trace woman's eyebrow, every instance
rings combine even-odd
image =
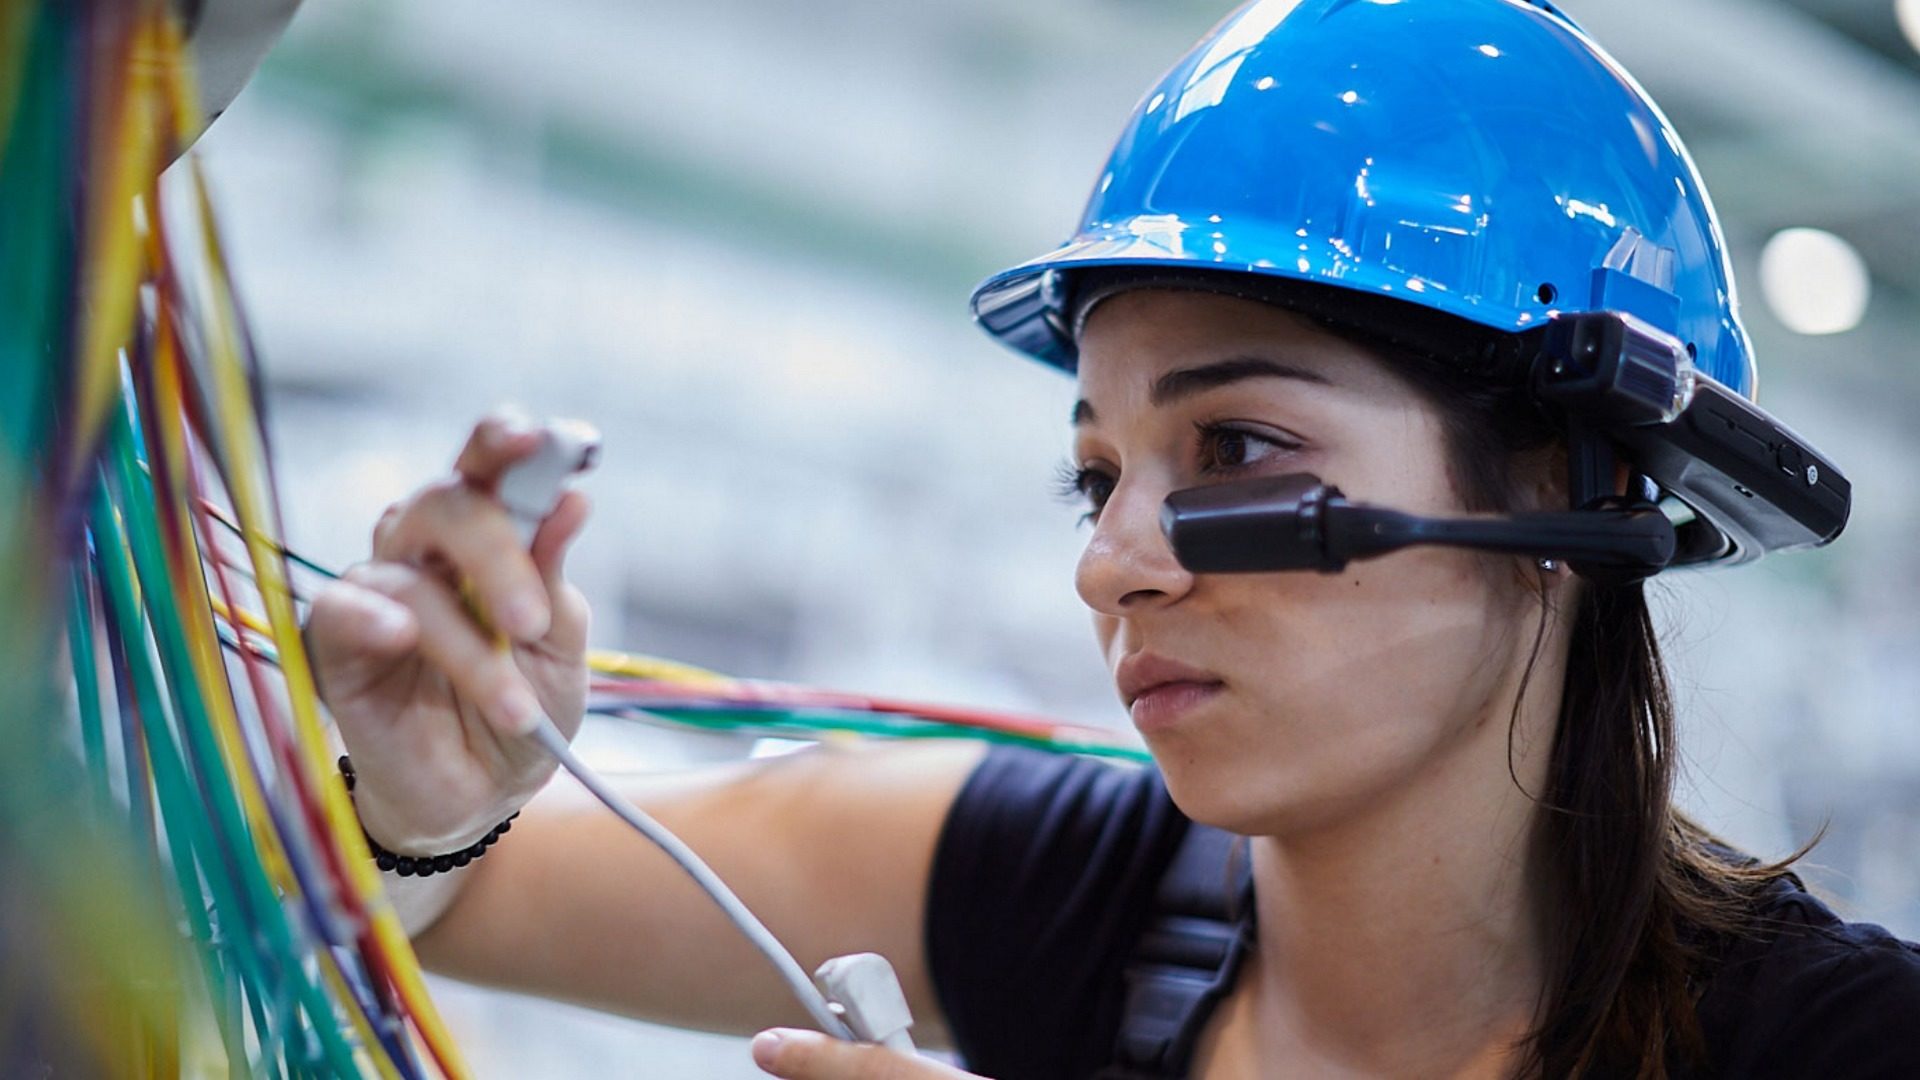
[[[1171,371],[1156,380],[1149,396],[1154,406],[1164,406],[1206,390],[1251,378],[1268,377],[1291,379],[1324,385],[1332,385],[1331,380],[1317,371],[1262,357],[1236,356],[1198,366]]]
[[[1261,357],[1235,356],[1195,367],[1179,369],[1157,378],[1150,392],[1150,403],[1159,408],[1206,390],[1250,378],[1267,377],[1291,379],[1323,385],[1333,385],[1332,381],[1320,372]],[[1097,416],[1090,402],[1081,398],[1073,407],[1071,422],[1075,428],[1094,422]]]

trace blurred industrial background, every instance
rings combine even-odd
[[[969,325],[963,301],[979,277],[1063,239],[1135,96],[1230,6],[1218,0],[988,0],[936,5],[865,0],[653,2],[617,0],[307,0],[285,40],[203,146],[266,364],[279,474],[295,545],[336,567],[362,558],[379,509],[446,468],[473,418],[500,403],[592,420],[606,432],[605,464],[588,483],[598,512],[571,566],[595,605],[596,641],[758,675],[1040,711],[1083,722],[1125,725],[1069,580],[1081,536],[1047,489],[1066,446],[1067,382],[1002,352]],[[1897,0],[1565,0],[1564,6],[1641,79],[1687,137],[1724,217],[1762,367],[1762,400],[1850,470],[1857,498],[1852,528],[1830,551],[1660,582],[1684,712],[1689,806],[1751,851],[1778,856],[1830,823],[1809,873],[1848,913],[1920,938],[1920,488],[1920,357],[1920,2]],[[483,1076],[757,1077],[741,1043],[440,982],[436,990]],[[615,768],[657,768],[739,749],[594,730],[585,745]]]

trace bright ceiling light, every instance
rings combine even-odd
[[[1916,50],[1920,50],[1920,0],[1895,0],[1895,11],[1900,25],[1909,41]]]
[[[1809,228],[1791,228],[1776,234],[1764,247],[1760,262],[1761,285],[1768,305],[1783,324],[1795,332],[1810,335],[1838,334],[1854,329],[1864,317],[1871,291],[1871,280],[1865,261],[1847,241],[1827,231]]]

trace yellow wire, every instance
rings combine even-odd
[[[333,769],[310,666],[306,658],[269,508],[272,497],[264,470],[256,465],[265,458],[255,425],[247,374],[238,354],[237,316],[230,304],[231,290],[214,230],[211,204],[197,162],[189,162],[200,215],[201,244],[207,257],[215,319],[208,338],[217,422],[215,433],[232,468],[228,486],[283,675],[309,789],[321,792],[330,841],[337,846],[350,888],[369,918],[374,938],[417,1031],[456,1078],[470,1075],[426,990],[415,954],[384,891],[343,782]],[[384,1073],[391,1068],[378,1053],[374,1057]]]
[[[175,546],[190,556],[172,587],[175,595],[186,597],[179,611],[186,630],[195,679],[199,683],[226,770],[234,778],[249,830],[271,880],[283,892],[298,896],[298,882],[288,862],[255,770],[250,766],[219,643],[210,615],[212,597],[198,568],[199,546],[191,524],[189,504],[181,494],[189,489],[186,473],[187,442],[183,422],[184,404],[180,397],[179,360],[166,329],[166,314],[162,311],[152,355],[155,408],[150,431],[163,445],[169,475],[153,477],[155,497],[170,502]],[[166,254],[159,250],[159,230],[148,230],[148,249],[157,266]],[[157,208],[157,188],[148,195]]]
[[[587,666],[595,673],[628,678],[665,682],[701,689],[726,689],[738,685],[739,680],[713,671],[677,661],[644,654],[631,654],[610,650],[592,649],[587,652]],[[214,612],[231,626],[241,627],[262,636],[270,636],[273,628],[258,614],[244,608],[235,611],[216,596],[209,596],[209,602]]]
[[[270,636],[272,632],[271,627],[257,615],[245,609],[235,610],[231,608],[218,596],[209,596],[209,602],[213,612],[230,625],[238,625],[263,636]]]
[[[401,1074],[387,1053],[357,997],[348,992],[331,956],[324,956],[322,968],[360,1038],[361,1046],[381,1076],[397,1080]],[[269,816],[255,827],[255,838],[264,859],[275,871],[276,884],[288,895],[299,896],[298,883],[287,866],[283,845]],[[258,779],[239,761],[233,762],[251,816],[255,811],[265,816],[264,793],[257,788]],[[216,712],[223,747],[231,747],[233,754],[243,752],[236,720],[227,701],[221,701]],[[258,457],[230,454],[227,459],[233,463],[233,487],[245,488],[258,478]],[[206,593],[202,579],[193,580],[190,595],[197,630],[218,601]],[[276,608],[275,584],[270,578],[259,590],[270,613]],[[210,623],[204,623],[205,633],[195,635],[201,650],[218,647]],[[285,672],[286,644],[271,622],[264,630],[275,639]],[[289,704],[296,715],[301,711],[300,691],[289,687]],[[334,842],[340,841],[341,822],[331,814],[327,815]],[[329,770],[321,770],[317,779],[308,753],[308,782],[323,781]],[[359,838],[356,817],[350,837]],[[237,422],[229,417],[223,418],[222,427]],[[256,557],[254,569],[258,578],[262,569]],[[325,791],[319,783],[313,789]]]
[[[240,799],[255,850],[280,896],[297,902],[303,894],[286,852],[286,842],[271,814],[259,774],[246,762],[246,748],[210,614],[227,607],[207,590],[203,576],[193,572],[173,584],[177,594],[187,597],[180,614],[188,626],[188,643],[222,758]],[[164,487],[155,490],[172,503],[181,542],[197,564],[199,551],[188,521],[188,504],[181,494],[185,487],[180,464],[184,460],[185,442],[174,355],[163,341],[155,351],[156,390],[162,395],[154,420],[175,468]],[[323,976],[359,1038],[363,1056],[383,1078],[399,1080],[401,1074],[382,1043],[358,996],[351,992],[331,950],[321,949],[316,952]]]
[[[725,689],[739,684],[735,678],[682,662],[643,654],[631,654],[610,650],[592,649],[587,652],[587,665],[591,671],[601,674],[628,678],[665,682],[705,689]],[[209,596],[210,603],[215,613],[230,625],[244,628],[262,636],[271,636],[272,628],[259,614],[243,608],[235,611],[216,596]]]
[[[331,768],[315,690],[276,545],[263,542],[270,537],[272,495],[264,467],[245,364],[240,361],[237,319],[203,176],[196,161],[190,163],[198,213],[199,239],[207,261],[210,366],[218,421],[215,434],[230,465],[229,492],[246,540],[257,589],[268,616],[265,631],[276,643],[308,789],[320,792],[329,829],[317,840],[334,844],[346,869],[349,887],[372,921],[374,936],[415,1025],[458,1078],[469,1075],[423,987],[415,956],[383,891],[343,784]],[[164,22],[159,43],[176,132],[183,142],[192,129],[197,103],[177,26]],[[362,1049],[382,1078],[399,1080],[400,1074],[330,954],[322,949],[321,969],[360,1037]],[[256,833],[270,839],[266,847],[285,872],[284,852],[271,826]],[[195,615],[203,619],[214,603],[197,576]],[[202,645],[219,648],[208,623]],[[297,896],[297,882],[285,886]]]
[[[587,661],[590,670],[598,673],[628,678],[667,682],[713,689],[723,689],[737,685],[738,680],[722,674],[676,661],[647,655],[622,653],[609,650],[588,650]]]
[[[122,56],[103,57],[108,69],[125,68],[128,84],[115,109],[101,109],[94,115],[91,134],[96,163],[93,205],[88,208],[89,235],[85,263],[89,273],[82,292],[89,300],[81,319],[78,361],[75,441],[79,446],[92,446],[120,391],[119,355],[130,339],[141,271],[141,250],[134,228],[137,199],[158,169],[157,112],[161,89],[154,66],[135,61],[156,49],[154,18],[140,18]],[[77,484],[90,459],[76,454],[67,483]],[[144,7],[150,16],[159,6],[149,3]]]

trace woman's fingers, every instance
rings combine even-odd
[[[451,586],[435,576],[393,562],[374,562],[354,568],[352,581],[406,607],[418,624],[418,651],[449,680],[458,695],[473,704],[495,729],[516,736],[531,731],[543,713],[537,697],[509,651],[498,648],[493,638],[482,630]]]
[[[564,493],[538,529],[530,546],[531,559],[550,592],[556,592],[565,579],[564,572],[565,556],[582,531],[591,511],[591,502],[585,494],[577,490],[569,490]]]
[[[456,460],[455,470],[467,483],[491,492],[507,468],[532,453],[540,441],[540,429],[522,414],[507,409],[488,415],[476,424]]]
[[[530,548],[531,558],[546,590],[550,619],[544,645],[553,654],[570,657],[584,653],[589,644],[590,607],[583,593],[567,581],[565,574],[565,556],[583,531],[592,505],[586,494],[570,490],[564,494],[536,534]]]
[[[331,582],[315,596],[303,632],[322,700],[336,701],[355,694],[398,659],[414,650],[420,626],[406,606],[356,583],[351,569],[343,580]]]
[[[591,510],[585,494],[566,491],[526,546],[514,520],[491,493],[502,471],[537,448],[540,432],[504,415],[495,415],[477,425],[457,463],[458,476],[429,486],[410,498],[387,509],[373,533],[373,558],[442,572],[451,581],[468,583],[486,621],[522,643],[553,637],[553,643],[581,638],[584,647],[584,624],[577,617],[561,627],[553,623],[558,614],[577,615],[582,605],[563,603],[565,554],[582,530]]]
[[[753,1060],[765,1073],[790,1080],[982,1080],[976,1076],[928,1059],[903,1055],[876,1045],[845,1042],[817,1032],[795,1029],[773,1029],[757,1034],[752,1043]]]
[[[468,582],[489,623],[520,641],[538,640],[548,633],[551,616],[548,588],[505,508],[487,494],[456,480],[428,487],[382,519],[374,534],[374,558],[380,561],[446,570],[450,580]]]

